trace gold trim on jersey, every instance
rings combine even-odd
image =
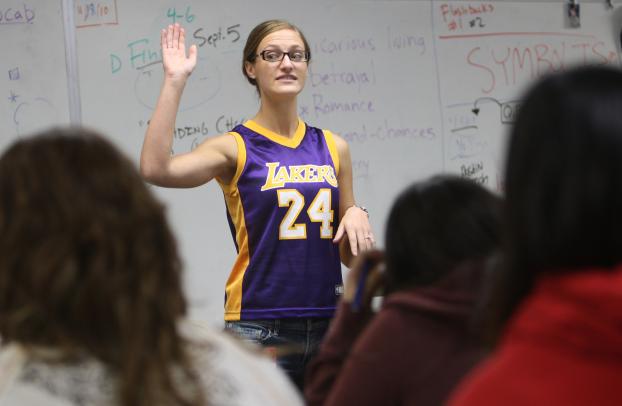
[[[298,126],[292,138],[286,137],[276,133],[261,126],[254,121],[250,120],[246,121],[243,125],[248,128],[257,133],[269,139],[274,142],[290,148],[295,148],[299,146],[303,139],[306,132],[306,126],[304,122],[298,117]]]
[[[228,134],[234,137],[237,145],[237,157],[236,170],[234,175],[232,179],[229,184],[224,183],[220,178],[215,178],[221,186],[225,192],[230,189],[237,187],[237,183],[241,175],[245,165],[246,161],[246,150],[244,141],[242,137],[239,133],[235,132],[229,132]]]
[[[322,132],[324,134],[325,140],[329,150],[330,155],[332,159],[335,170],[337,177],[339,174],[339,167],[340,163],[338,151],[334,138],[334,136],[332,132],[328,130],[323,129]]]
[[[236,321],[240,319],[242,300],[242,284],[245,272],[248,267],[250,258],[248,242],[248,235],[245,223],[244,211],[237,183],[246,163],[246,150],[243,138],[237,132],[228,133],[235,137],[238,147],[236,172],[230,184],[225,184],[217,179],[223,191],[227,209],[235,228],[235,237],[238,250],[238,254],[232,270],[226,283],[225,321]]]

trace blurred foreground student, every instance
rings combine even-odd
[[[451,404],[455,406],[517,405],[622,405],[622,231],[622,75],[621,71],[602,68],[585,68],[545,78],[529,91],[526,97],[511,137],[506,170],[506,189],[505,222],[507,237],[503,278],[497,285],[497,301],[491,309],[499,309],[495,331],[501,335],[495,353],[461,385]]]
[[[308,370],[305,395],[309,405],[441,405],[460,378],[485,354],[473,330],[472,317],[484,279],[485,264],[499,243],[500,202],[496,196],[473,182],[455,177],[442,176],[411,186],[400,195],[391,210],[386,230],[386,253],[372,252],[366,257],[370,268],[359,259],[348,276],[342,301],[318,357]],[[382,284],[386,297],[379,313],[373,317],[369,306],[372,293]],[[369,270],[366,291],[359,303],[356,291],[361,273],[366,266]],[[385,272],[378,271],[384,256]]]
[[[156,201],[131,163],[110,144],[97,135],[82,129],[58,129],[16,142],[0,159],[0,382],[0,405],[40,406],[115,405],[129,406],[226,404],[231,405],[289,405],[301,403],[293,387],[273,363],[239,347],[230,337],[180,321],[186,312],[186,301],[182,293],[181,267],[175,241],[165,218],[163,206]]]

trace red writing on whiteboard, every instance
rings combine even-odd
[[[80,28],[107,25],[114,25],[118,24],[117,10],[116,5],[116,0],[103,0],[95,1],[79,0],[74,3],[76,20],[76,28]]]
[[[482,28],[484,27],[482,15],[487,14],[492,14],[495,9],[494,5],[491,3],[468,3],[456,5],[443,3],[439,6],[442,18],[449,31],[454,31],[461,30],[465,28]]]
[[[477,46],[471,49],[466,55],[466,63],[480,73],[478,76],[482,83],[481,91],[485,94],[491,93],[499,86],[512,86],[535,78],[547,73],[560,71],[566,69],[567,65],[588,65],[602,65],[614,62],[617,57],[615,52],[608,50],[603,41],[586,41],[581,40],[574,42],[547,43],[541,42],[530,45],[502,46],[498,47],[485,47]]]

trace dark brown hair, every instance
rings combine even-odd
[[[242,72],[249,82],[251,84],[256,87],[259,93],[259,89],[256,80],[248,76],[245,66],[246,62],[253,63],[257,57],[257,52],[259,45],[264,38],[272,33],[283,30],[292,30],[298,33],[302,40],[306,50],[309,54],[307,63],[310,62],[311,57],[310,48],[305,36],[299,28],[287,21],[283,20],[274,19],[265,21],[257,25],[250,33],[248,37],[243,51]]]
[[[578,272],[596,268],[611,269],[622,262],[622,236],[620,232],[622,221],[622,75],[618,69],[603,67],[584,67],[549,75],[536,82],[527,92],[511,134],[505,170],[506,200],[504,212],[506,241],[503,266],[497,282],[492,311],[492,335],[499,336],[505,324],[525,298],[529,295],[536,280],[543,275],[557,273]]]
[[[427,180],[411,185],[400,194],[391,208],[386,227],[386,265],[387,291],[391,292],[416,286],[432,285],[460,266],[469,263],[485,262],[499,247],[501,242],[501,199],[485,188],[470,180],[453,175],[437,175]]]
[[[131,162],[98,134],[84,129],[54,129],[14,143],[0,159],[0,334],[5,342],[16,342],[26,346],[41,346],[58,349],[69,357],[92,356],[107,365],[118,378],[118,397],[120,405],[129,406],[165,404],[198,405],[203,401],[197,378],[186,352],[187,344],[177,331],[177,323],[187,310],[181,284],[181,267],[174,238],[166,220],[163,206],[153,197]],[[180,375],[194,390],[180,390],[173,382],[179,382]]]

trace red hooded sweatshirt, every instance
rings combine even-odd
[[[479,367],[461,384],[450,402],[452,406],[483,406],[492,405],[515,406],[521,405],[606,406],[622,405],[622,267],[611,270],[583,270],[571,273],[547,275],[537,282],[532,292],[524,301],[509,323],[499,346],[490,359]]]

